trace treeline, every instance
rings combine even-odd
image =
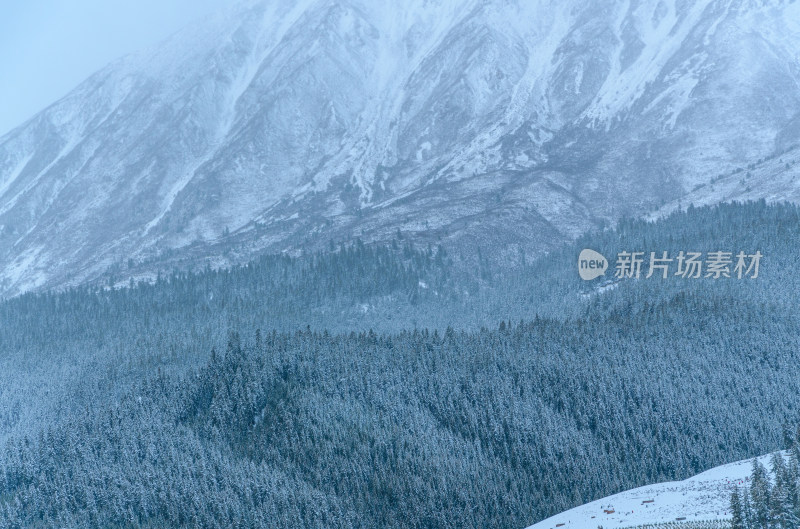
[[[219,317],[236,317],[251,313],[278,321],[277,327],[319,324],[332,321],[335,317],[325,317],[325,313],[385,298],[398,305],[413,304],[424,298],[427,292],[447,291],[452,263],[444,248],[419,248],[395,238],[389,244],[368,246],[359,241],[323,252],[294,257],[283,255],[267,255],[249,264],[226,269],[207,269],[200,273],[181,272],[159,275],[151,282],[130,283],[129,288],[111,289],[92,287],[76,287],[60,293],[40,293],[26,294],[0,304],[0,318],[9,325],[0,330],[0,348],[20,347],[19,335],[44,342],[55,331],[65,335],[83,330],[85,321],[98,319],[107,326],[148,318],[153,319],[177,315],[181,318],[200,317],[212,313]]]
[[[627,529],[731,529],[730,524],[728,520],[716,519],[718,520],[684,521],[673,521],[640,525],[624,528]]]
[[[769,472],[758,459],[753,460],[753,468],[748,485],[734,490],[731,495],[732,529],[796,529],[800,524],[800,428],[793,440],[787,454],[776,452],[771,456]]]

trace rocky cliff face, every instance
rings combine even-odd
[[[738,198],[798,199],[794,147],[800,140],[800,3],[745,0],[683,0],[577,1],[517,0],[475,1],[417,0],[384,4],[362,0],[272,1],[251,1],[181,32],[152,49],[119,60],[89,78],[66,97],[0,139],[0,296],[92,280],[112,267],[144,273],[179,257],[185,262],[224,264],[263,252],[313,247],[353,236],[379,240],[398,232],[455,246],[482,246],[500,258],[541,251],[603,222],[674,206],[689,196],[698,202]],[[745,182],[736,168],[774,163]],[[713,184],[723,175],[732,182],[722,196]]]

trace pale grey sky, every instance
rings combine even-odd
[[[233,0],[0,0],[2,15],[0,19],[0,136],[21,124],[39,111],[63,96],[92,73],[118,57],[155,43],[193,21],[213,11],[235,3]]]

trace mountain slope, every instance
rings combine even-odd
[[[660,483],[641,487],[603,498],[559,514],[532,525],[527,529],[554,529],[558,527],[568,527],[572,529],[595,529],[599,526],[606,528],[647,526],[679,521],[688,523],[727,520],[731,519],[730,496],[735,487],[742,487],[749,484],[753,460],[744,460],[717,467],[682,481]],[[767,468],[771,468],[770,456],[762,456],[757,459]]]
[[[114,290],[82,288],[63,293],[26,294],[0,305],[0,526],[175,527],[192,524],[207,527],[520,527],[595,499],[649,483],[680,480],[725,462],[763,453],[781,444],[783,425],[796,423],[800,392],[800,313],[796,304],[800,206],[755,204],[693,208],[655,222],[624,221],[615,229],[592,234],[514,271],[464,276],[438,251],[359,245],[296,259],[276,255],[235,269],[163,277],[158,282]],[[602,279],[584,283],[576,272],[577,256],[587,245],[610,257],[624,250],[760,250],[764,256],[758,279],[631,279],[604,290]],[[242,349],[228,331],[240,331]]]
[[[502,260],[517,256],[520,248],[536,253],[622,215],[640,214],[677,199],[720,172],[746,165],[799,142],[800,3],[741,0],[558,2],[420,0],[387,6],[359,0],[308,0],[289,2],[250,1],[179,33],[153,49],[117,61],[89,78],[69,95],[0,139],[0,295],[91,280],[121,262],[158,263],[178,252],[193,262],[244,260],[263,251],[294,250],[356,235],[381,241],[399,230],[456,247],[480,245]]]

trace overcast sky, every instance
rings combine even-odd
[[[155,43],[196,19],[232,3],[236,0],[26,0],[4,2],[0,19],[0,135],[21,124],[40,110],[59,99],[92,73],[118,57]]]

